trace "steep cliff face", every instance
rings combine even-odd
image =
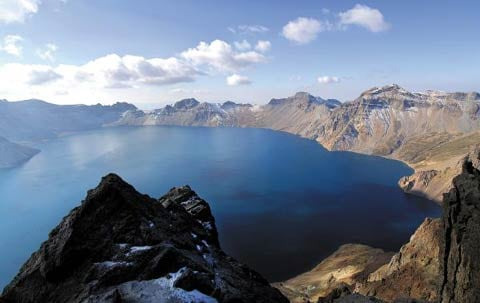
[[[443,207],[444,211],[442,219],[444,226],[443,238],[444,244],[441,254],[441,278],[440,299],[442,303],[465,302],[480,302],[480,188],[480,172],[470,159],[464,162],[461,174],[454,179],[453,184],[453,188],[445,195]],[[478,153],[473,159],[477,165],[480,157]]]
[[[219,246],[215,222],[207,203],[187,186],[173,189],[159,200],[141,194],[114,174],[103,177],[98,187],[90,191],[80,206],[72,210],[50,234],[48,240],[31,256],[11,283],[5,288],[0,301],[7,302],[218,302],[289,302],[286,298],[257,273],[225,254]]]
[[[433,219],[427,218],[416,231],[408,243],[401,247],[400,251],[392,257],[390,261],[369,275],[366,280],[357,284],[354,291],[369,296],[374,296],[388,302],[393,302],[393,300],[411,298],[430,302],[434,302],[438,301],[438,278],[440,274],[440,255],[442,225],[440,219]]]
[[[441,133],[453,134],[458,133],[466,133],[480,129],[480,111],[480,99],[477,94],[428,92],[424,93],[411,93],[396,85],[391,85],[380,88],[374,88],[365,92],[358,98],[350,103],[345,104],[332,113],[332,117],[318,131],[318,141],[326,147],[333,150],[348,150],[377,155],[392,155],[402,146],[412,140],[415,141],[418,136],[426,134]]]

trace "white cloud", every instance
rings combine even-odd
[[[39,98],[62,103],[95,103],[99,101],[112,102],[119,99],[126,100],[147,100],[156,101],[159,97],[160,86],[192,82],[202,76],[208,76],[210,72],[224,74],[235,74],[240,70],[266,60],[263,54],[253,51],[247,51],[243,52],[235,50],[233,46],[221,40],[215,40],[210,43],[202,42],[196,47],[185,51],[174,57],[164,58],[145,58],[140,56],[111,54],[97,58],[83,64],[54,64],[50,61],[39,65],[16,63],[0,64],[0,95],[4,98],[15,100],[33,98]],[[245,77],[236,75],[229,81],[234,85],[246,84],[250,81]]]
[[[226,78],[226,81],[229,86],[231,86],[246,85],[251,84],[251,82],[248,77],[239,75],[238,74],[234,74]]]
[[[342,80],[338,77],[332,76],[321,76],[317,78],[317,82],[321,84],[326,84],[337,83],[341,81]]]
[[[129,55],[121,57],[115,54],[111,54],[91,61],[83,65],[62,65],[52,66],[44,64],[36,65],[11,63],[0,66],[0,92],[12,95],[22,96],[29,92],[41,92],[39,96],[46,95],[51,96],[56,95],[58,91],[72,92],[81,92],[85,91],[102,92],[106,89],[119,88],[132,88],[142,86],[154,86],[193,81],[195,77],[199,72],[192,67],[178,59],[173,57],[165,59],[161,58],[146,59],[142,57]]]
[[[283,27],[282,33],[284,37],[290,40],[300,44],[305,44],[310,42],[314,40],[320,32],[326,31],[332,29],[332,25],[328,22],[321,21],[313,18],[300,17],[295,20],[288,22],[288,24]]]
[[[259,63],[266,61],[265,56],[255,51],[239,52],[235,51],[230,44],[221,40],[215,40],[210,43],[200,42],[197,47],[189,49],[181,53],[181,57],[185,59],[195,66],[207,65],[217,71],[234,71]]]
[[[35,65],[15,63],[10,63],[0,67],[0,89],[8,90],[13,89],[18,86],[28,86],[33,85],[33,86],[55,81],[63,78],[62,75],[55,71],[52,67],[45,65]]]
[[[377,9],[371,8],[365,5],[356,4],[352,9],[346,11],[339,14],[340,20],[340,24],[345,26],[350,25],[357,25],[365,28],[373,32],[379,32],[388,30],[390,26],[384,19],[383,14]]]
[[[235,48],[241,51],[243,51],[251,49],[251,46],[249,42],[245,40],[241,41],[236,41],[234,42]]]
[[[256,45],[254,49],[262,53],[269,51],[271,48],[271,42],[269,41],[263,40],[259,40]]]
[[[175,57],[171,57],[166,59],[160,58],[145,59],[144,57],[128,55],[121,57],[115,54],[111,54],[91,61],[84,65],[79,67],[75,74],[76,80],[83,79],[83,81],[93,81],[109,88],[117,88],[130,87],[141,84],[157,85],[161,85],[193,81],[196,75],[201,74],[196,69]]]
[[[48,61],[52,61],[52,63],[55,59],[55,54],[58,49],[58,48],[55,44],[51,43],[47,43],[49,44],[46,44],[44,49],[38,49],[36,53],[42,59]]]
[[[39,4],[40,4],[40,0],[0,0],[0,22],[7,23],[24,22],[26,18],[36,13],[37,13]]]
[[[8,35],[4,37],[3,45],[0,45],[0,50],[1,50],[11,55],[19,57],[23,54],[22,53],[23,48],[19,43],[24,39],[20,36],[18,35]]]
[[[266,27],[261,25],[240,25],[236,27],[228,27],[227,29],[231,32],[237,34],[260,34],[265,33],[269,31],[269,28]]]
[[[328,15],[330,12],[330,10],[326,8],[322,8],[321,12],[323,13],[321,14]]]

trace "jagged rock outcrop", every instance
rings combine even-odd
[[[433,219],[427,218],[414,233],[408,243],[402,246],[399,252],[393,256],[389,263],[384,265],[369,275],[365,281],[357,284],[354,291],[369,296],[374,296],[385,301],[390,302],[400,299],[414,299],[429,302],[434,302],[438,301],[438,278],[440,274],[440,254],[442,225],[440,219]]]
[[[102,179],[98,187],[90,191],[81,205],[73,209],[51,233],[49,237],[22,267],[12,282],[5,288],[0,301],[16,303],[37,302],[227,302],[288,302],[286,298],[257,273],[225,254],[219,246],[214,219],[206,202],[199,197],[187,186],[175,188],[158,200],[142,195],[116,175],[110,174]]]
[[[480,180],[480,172],[477,165],[480,159],[480,152],[473,157],[464,161],[461,174],[453,179],[453,187],[449,193],[445,194],[443,207],[444,211],[442,218],[444,226],[443,238],[444,244],[441,254],[441,278],[440,299],[442,303],[465,302],[480,302]]]
[[[384,264],[388,263],[393,254],[382,250],[359,244],[345,244],[315,267],[309,271],[284,282],[273,284],[280,290],[294,303],[307,302],[305,301],[315,302],[322,297],[326,297],[335,290],[344,286],[353,288],[357,283],[366,279],[370,273],[375,271]],[[323,302],[329,302],[326,298]]]
[[[39,152],[39,150],[18,144],[11,142],[5,138],[0,137],[0,169],[4,168],[8,168],[17,166],[27,161]]]

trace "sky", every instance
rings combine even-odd
[[[154,108],[190,97],[209,102],[233,101],[263,104],[271,99],[289,96],[298,91],[307,91],[314,95],[344,101],[352,100],[369,88],[395,83],[409,90],[480,91],[480,1],[476,0],[388,0],[368,1],[330,0],[265,1],[195,0],[155,1],[99,0],[0,0],[0,99],[17,100],[34,98],[60,104],[109,104],[119,101],[131,102],[142,108]]]

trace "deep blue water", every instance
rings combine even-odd
[[[9,170],[0,170],[0,288],[10,281],[19,268],[47,237],[48,233],[73,207],[78,205],[85,195],[87,190],[96,186],[102,176],[110,172],[116,172],[143,193],[158,197],[174,186],[188,184],[211,204],[219,231],[221,244],[226,251],[254,268],[272,281],[281,280],[307,270],[342,244],[356,242],[391,250],[397,250],[409,237],[426,216],[438,216],[440,211],[434,203],[404,194],[396,185],[399,178],[412,172],[410,168],[397,161],[345,152],[328,152],[315,142],[284,133],[259,129],[156,127],[103,129],[64,137],[38,145],[42,152],[21,167]]]

